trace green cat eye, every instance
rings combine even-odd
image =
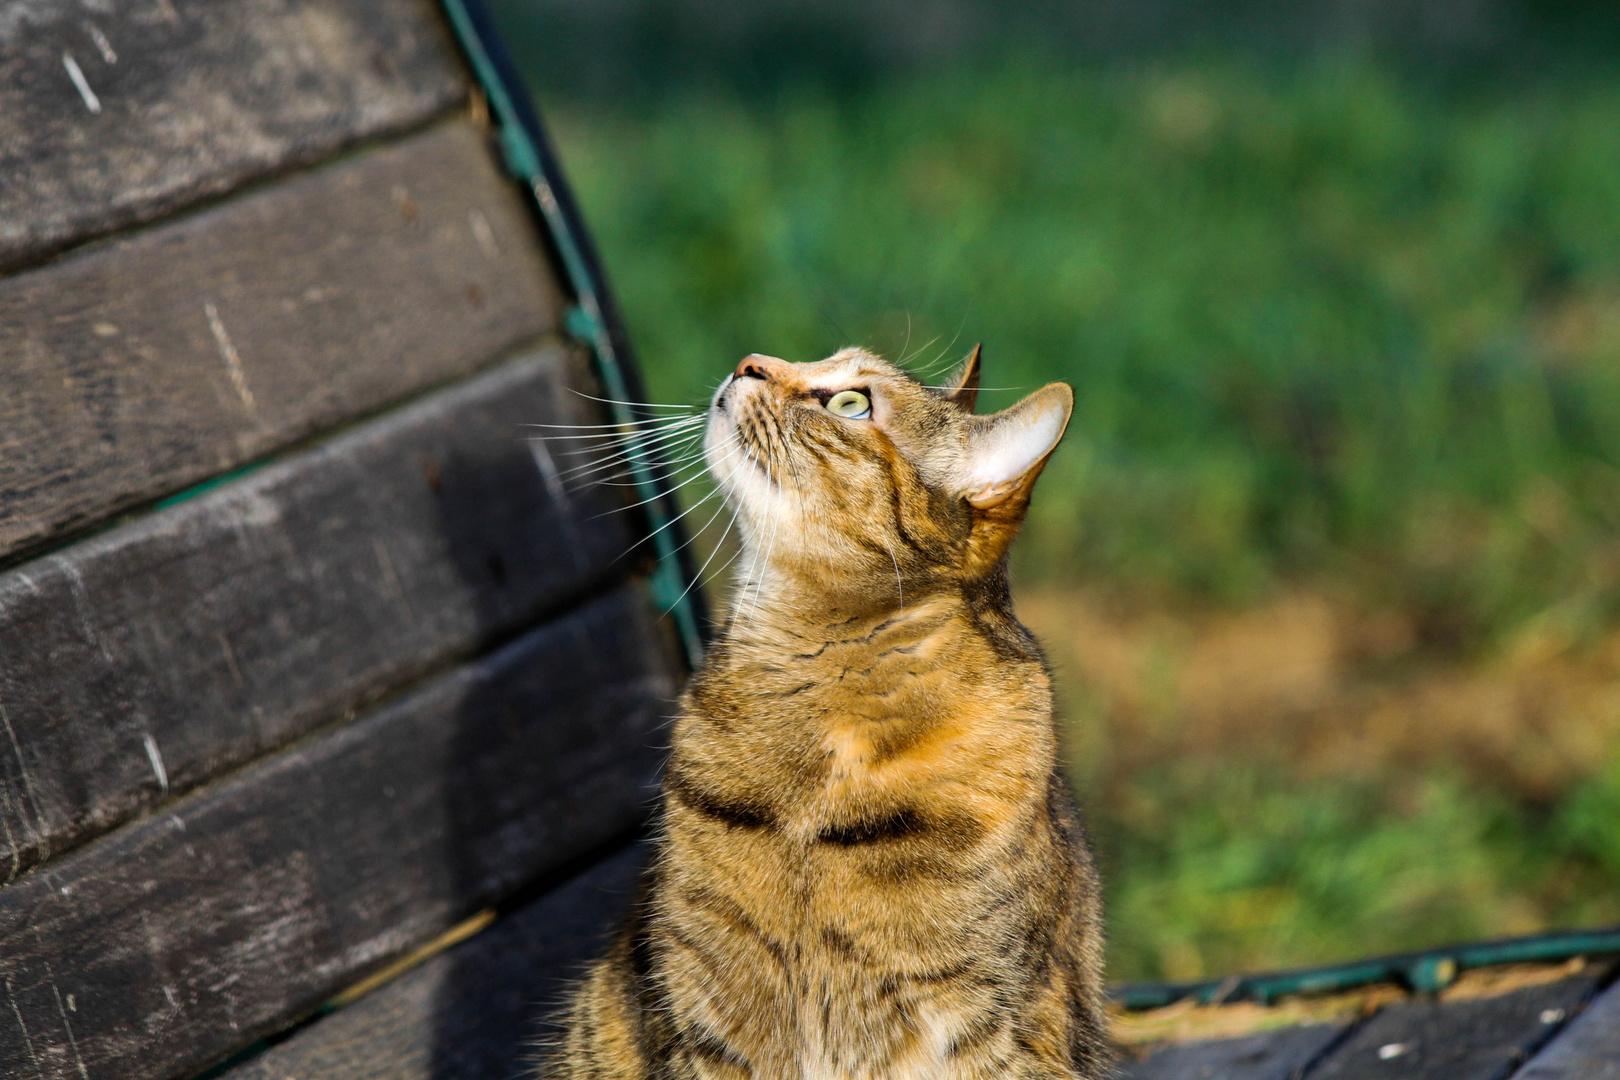
[[[859,419],[868,417],[871,412],[871,404],[867,395],[855,390],[844,390],[831,397],[826,403],[826,408],[835,414],[846,418]]]

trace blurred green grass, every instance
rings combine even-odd
[[[1043,479],[1016,568],[1021,588],[1101,587],[1132,605],[1242,608],[1294,588],[1325,588],[1406,617],[1414,631],[1401,663],[1489,665],[1532,638],[1578,658],[1616,628],[1620,566],[1620,78],[1590,67],[1548,71],[1510,86],[1446,84],[1365,60],[1326,57],[1263,67],[1217,57],[1076,68],[1032,51],[954,72],[918,71],[847,92],[792,86],[756,103],[719,89],[675,91],[627,108],[565,99],[547,114],[626,311],[656,401],[697,401],[747,351],[806,361],[856,341],[927,370],[984,341],[989,408],[1056,378],[1074,385],[1078,406],[1068,439]],[[1602,757],[1551,795],[1432,765],[1307,779],[1250,745],[1221,755],[1137,765],[1094,810],[1110,866],[1114,977],[1181,976],[1305,961],[1620,915],[1620,760]]]

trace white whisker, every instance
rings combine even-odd
[[[573,388],[569,388],[569,392],[584,398],[601,403],[621,405],[639,409],[674,409],[689,410],[701,407],[707,407],[693,404],[663,403],[636,402],[624,401],[595,396]]]
[[[610,444],[578,448],[561,452],[567,457],[576,458],[595,455],[591,462],[577,463],[575,467],[587,467],[591,464],[604,462],[617,458],[625,458],[661,448],[682,447],[688,442],[704,435],[701,431],[674,432],[646,438],[626,439]]]
[[[566,478],[575,478],[636,463],[645,463],[650,459],[671,452],[684,459],[691,449],[689,444],[701,437],[700,433],[690,433],[683,439],[655,440],[619,447],[604,455],[571,466],[562,474]]]
[[[542,429],[575,430],[599,430],[603,429],[620,430],[628,428],[691,424],[704,421],[706,416],[683,416],[681,417],[657,417],[596,424],[567,424],[525,423],[519,426]]]

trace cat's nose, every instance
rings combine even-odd
[[[788,366],[787,362],[780,359],[759,354],[751,354],[743,358],[736,369],[734,375],[736,379],[751,378],[769,381],[774,375],[779,376]]]

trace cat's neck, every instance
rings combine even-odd
[[[733,597],[722,637],[736,653],[764,659],[801,657],[831,644],[871,642],[884,635],[910,632],[922,624],[933,624],[962,612],[966,605],[961,595],[941,590],[906,598],[904,603],[841,605],[821,597],[790,596],[740,589]]]

